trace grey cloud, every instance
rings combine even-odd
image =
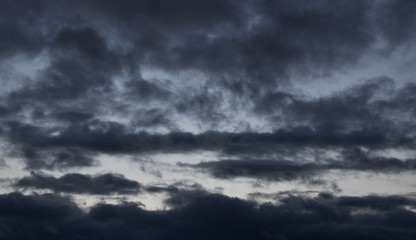
[[[69,100],[76,99],[82,96],[88,92],[94,90],[95,87],[99,89],[109,85],[108,77],[104,77],[101,72],[96,72],[90,73],[91,69],[89,69],[77,62],[69,59],[60,59],[53,63],[51,67],[45,71],[45,77],[48,81],[42,81],[32,86],[12,92],[10,96],[11,100],[16,103],[29,104],[38,102],[43,103],[50,103],[50,101]]]
[[[354,108],[365,100],[365,96],[347,95],[314,101],[308,101],[285,92],[275,92],[274,82],[293,81],[289,74],[294,72],[304,75],[319,69],[323,71],[337,71],[348,65],[353,64],[375,44],[380,29],[389,24],[387,20],[374,22],[374,15],[405,11],[404,17],[397,16],[397,22],[403,22],[411,16],[406,10],[408,2],[381,4],[372,4],[359,1],[345,1],[329,4],[325,1],[292,3],[286,1],[280,2],[262,1],[258,2],[246,1],[238,5],[229,1],[201,1],[194,2],[180,1],[176,3],[141,1],[127,1],[122,4],[107,2],[76,2],[70,6],[67,2],[50,4],[40,1],[36,4],[28,4],[23,1],[4,3],[10,11],[20,8],[27,10],[32,18],[43,16],[50,21],[41,28],[36,26],[33,31],[42,35],[34,38],[46,42],[36,48],[47,50],[51,63],[42,72],[33,84],[14,91],[6,98],[13,111],[23,111],[30,107],[42,109],[46,114],[52,110],[69,105],[75,109],[97,116],[105,110],[116,112],[125,107],[133,116],[136,104],[145,105],[154,100],[176,114],[188,117],[211,129],[218,128],[230,116],[224,113],[223,105],[231,99],[240,105],[249,105],[253,100],[256,105],[253,115],[259,112],[266,115],[271,125],[277,118],[289,122],[294,119],[316,131],[331,131],[343,136],[342,129],[338,130],[345,122],[339,116],[340,111],[346,114],[347,120],[360,124],[364,121],[378,119],[379,115],[365,107]],[[143,65],[180,71],[191,70],[203,71],[209,78],[204,86],[208,89],[195,93],[177,94],[147,79],[141,78],[139,68]],[[356,130],[354,142],[360,139],[375,141],[379,138],[389,138],[383,132],[384,121],[376,121],[378,125],[367,126]],[[120,91],[114,79],[127,72],[128,78]],[[412,26],[410,19],[408,24],[399,29],[406,37]],[[270,114],[277,108],[283,108],[283,116]],[[61,4],[68,11],[64,14],[56,10]],[[110,33],[117,33],[117,39],[109,38]],[[388,132],[395,132],[397,127],[392,125]],[[122,103],[115,101],[119,96],[123,96]],[[10,28],[14,22],[3,21]],[[391,40],[392,44],[401,44],[401,41]],[[141,129],[145,128],[150,124],[142,124]],[[46,117],[45,121],[53,121]],[[22,47],[21,51],[28,52]]]
[[[399,196],[389,196],[385,197],[379,196],[370,196],[358,197],[344,196],[336,199],[336,205],[341,207],[364,208],[368,208],[383,211],[390,210],[402,206],[410,205],[412,206],[416,205],[414,200]]]
[[[255,81],[254,85],[261,88],[262,82],[273,82],[274,77],[283,81],[282,75],[288,75],[294,68],[299,72],[329,71],[338,68],[342,65],[354,64],[377,41],[378,31],[386,26],[409,22],[407,25],[401,24],[402,28],[392,28],[406,36],[412,27],[411,14],[406,2],[381,4],[381,10],[372,4],[360,1],[344,1],[329,4],[324,0],[311,3],[307,1],[292,3],[285,1],[281,2],[263,1],[258,2],[246,1],[236,4],[231,1],[180,1],[173,3],[162,1],[126,1],[122,4],[115,4],[108,1],[102,2],[76,2],[70,6],[66,1],[59,4],[47,4],[41,0],[38,4],[26,4],[22,1],[14,3],[14,8],[26,9],[34,18],[42,16],[57,21],[61,25],[49,23],[43,26],[49,34],[41,38],[51,38],[51,33],[57,33],[53,40],[47,42],[70,55],[79,52],[89,59],[99,59],[100,66],[106,69],[117,69],[118,61],[127,56],[140,62],[179,70],[190,69],[198,69],[214,75],[218,72],[223,74],[243,72],[247,77],[247,81]],[[99,35],[94,28],[100,28],[101,33],[116,27],[121,43],[133,43],[133,47],[127,53],[116,48],[110,50],[123,54],[112,54],[106,44],[106,34]],[[372,15],[376,15],[384,9],[388,16],[401,11],[405,12],[402,17],[396,16],[390,23],[382,16],[384,21],[374,21]],[[59,15],[61,11],[47,12],[58,9],[57,5],[66,7],[67,13]],[[33,31],[42,32],[38,22]],[[95,61],[87,61],[90,66],[97,66]],[[6,26],[12,27],[13,23],[5,21]],[[392,36],[397,34],[386,32],[385,35]]]
[[[257,179],[263,179],[269,181],[288,181],[297,180],[309,183],[322,183],[319,178],[323,176],[330,170],[355,171],[359,171],[371,173],[393,173],[411,171],[416,170],[416,159],[407,159],[403,160],[395,158],[379,156],[373,156],[369,153],[357,148],[344,150],[340,159],[318,159],[318,161],[308,162],[280,160],[245,159],[229,160],[223,160],[203,162],[196,164],[188,164],[178,163],[179,166],[196,168],[206,172],[217,178],[227,179],[231,179],[239,177],[245,177]]]
[[[303,147],[331,148],[336,147],[347,148],[363,146],[374,149],[381,149],[387,147],[398,147],[411,148],[414,138],[399,136],[390,136],[390,132],[374,131],[366,129],[343,133],[326,131],[323,129],[313,130],[309,127],[301,127],[279,130],[273,133],[265,133],[245,132],[241,133],[209,132],[198,134],[175,132],[164,134],[150,134],[145,132],[133,133],[125,126],[119,123],[94,120],[72,124],[64,128],[49,128],[15,122],[8,122],[4,129],[4,133],[10,141],[25,149],[32,149],[42,151],[51,151],[55,149],[69,148],[74,149],[81,153],[84,151],[94,153],[123,153],[128,154],[132,153],[171,152],[187,152],[201,150],[209,150],[218,151],[230,155],[240,155],[269,154],[278,153],[284,148]]]
[[[114,65],[111,67],[117,67],[116,62],[113,61],[116,59],[110,59],[113,57],[106,45],[105,39],[102,38],[94,29],[90,28],[84,28],[76,29],[65,27],[60,29],[53,40],[51,46],[53,51],[57,51],[58,56],[61,54],[72,55],[77,56],[84,59],[82,60],[90,60],[101,63],[108,63],[109,66]],[[62,51],[63,53],[59,53],[58,51]],[[80,55],[76,55],[77,52]]]
[[[405,0],[401,0],[397,1],[386,1],[379,5],[378,8],[379,13],[377,19],[384,27],[379,29],[385,38],[391,42],[393,47],[399,43],[409,41],[413,36],[414,38],[413,32],[416,27],[416,22],[414,17],[416,6],[413,1]]]
[[[139,111],[131,122],[131,126],[109,121],[94,119],[92,113],[80,111],[63,111],[53,115],[58,119],[63,120],[65,124],[49,127],[25,123],[17,121],[2,121],[4,135],[11,142],[26,149],[52,150],[56,148],[66,148],[81,149],[91,152],[122,153],[153,152],[169,152],[207,150],[219,151],[229,155],[246,155],[261,154],[265,156],[295,147],[342,148],[363,147],[378,149],[389,147],[411,148],[414,141],[414,125],[410,120],[414,114],[414,84],[408,84],[404,87],[396,88],[393,80],[385,77],[370,80],[335,94],[317,99],[304,99],[289,93],[277,93],[260,100],[256,108],[258,113],[268,115],[272,120],[276,113],[280,112],[280,120],[287,123],[287,125],[271,133],[243,132],[236,133],[211,131],[198,134],[182,132],[171,132],[164,134],[152,134],[145,132],[137,132],[134,127],[163,127],[170,130],[177,129],[174,122],[169,119],[170,112],[162,112],[158,110]],[[190,108],[200,108],[200,111],[208,113],[213,105],[204,98],[196,101],[196,105],[183,105]],[[204,117],[208,124],[210,117]],[[207,108],[194,107],[207,105]],[[43,119],[49,115],[41,114]]]
[[[415,48],[415,1],[407,0],[363,1],[357,0],[276,1],[266,0],[246,0],[237,2],[228,0],[127,0],[119,2],[104,0],[79,1],[5,0],[0,3],[0,68],[10,72],[0,76],[5,83],[0,98],[0,135],[16,157],[23,158],[27,169],[67,170],[73,168],[94,166],[98,154],[184,153],[205,150],[217,152],[223,160],[186,166],[206,171],[215,177],[230,179],[240,176],[278,181],[294,180],[313,181],[329,171],[361,171],[371,173],[395,173],[415,170],[415,160],[373,155],[373,150],[396,149],[413,150],[415,138],[416,90],[415,84],[398,85],[404,79],[375,78],[334,93],[315,98],[305,96],[293,89],[304,81],[332,77],[365,68],[369,57],[392,64],[403,49]],[[165,203],[174,209],[167,211],[146,211],[133,204],[117,205],[98,205],[88,212],[83,212],[68,199],[51,195],[25,195],[14,193],[0,196],[0,238],[29,239],[85,238],[112,239],[316,239],[415,239],[413,227],[415,220],[414,212],[405,207],[415,207],[411,200],[394,197],[346,198],[324,195],[314,198],[286,198],[280,206],[264,205],[207,193],[203,186],[176,186],[146,187],[148,193],[164,192],[168,197]],[[22,179],[20,184],[60,192],[106,194],[117,192],[116,185],[128,193],[139,191],[139,183],[113,175],[88,176],[73,173],[59,178],[38,174]],[[317,156],[314,162],[305,163],[302,155],[310,154],[308,148],[339,152],[338,160]]]
[[[407,198],[402,196],[394,195],[383,196],[377,195],[355,196],[337,196],[329,192],[307,191],[288,190],[275,193],[266,193],[256,192],[248,194],[251,198],[262,198],[268,200],[272,200],[277,203],[289,203],[291,202],[300,204],[304,204],[305,199],[310,202],[311,197],[305,197],[312,194],[316,196],[314,200],[325,202],[328,204],[341,208],[349,208],[353,210],[364,209],[379,211],[390,211],[405,206],[413,208],[416,202],[413,198]]]
[[[25,159],[26,165],[28,169],[60,169],[62,170],[71,168],[88,167],[94,166],[96,163],[94,156],[91,152],[85,151],[79,149],[73,148],[59,148],[47,150],[44,150],[31,147],[24,147],[21,150],[21,156]]]
[[[416,237],[413,226],[416,218],[415,213],[405,207],[414,207],[414,200],[395,196],[368,196],[352,198],[348,197],[337,197],[326,194],[322,194],[315,198],[289,197],[281,200],[281,205],[264,204],[260,205],[239,199],[213,194],[199,197],[184,206],[175,209],[162,211],[147,211],[132,203],[127,203],[120,205],[101,204],[94,206],[89,212],[84,212],[68,199],[52,195],[23,195],[19,193],[11,193],[0,196],[0,208],[2,215],[0,222],[2,227],[0,233],[2,237],[17,239],[33,238],[52,239],[63,237],[78,237],[108,239],[134,239],[138,238],[147,239],[193,238],[204,239],[220,238],[229,239],[233,238],[244,239],[277,239],[281,238],[298,239],[307,239],[313,236],[320,239],[386,239],[390,238],[401,239],[410,239]]]
[[[38,53],[40,49],[46,45],[46,37],[36,28],[27,27],[39,24],[40,20],[38,16],[45,14],[44,10],[39,4],[20,1],[21,2],[11,1],[2,2],[0,25],[0,32],[3,37],[0,40],[0,55],[2,59],[19,54],[25,54],[30,55]],[[25,11],[21,11],[22,8],[27,10]]]
[[[164,111],[161,109],[154,108],[150,109],[145,109],[138,111],[137,112],[135,116],[133,118],[132,123],[134,126],[147,127],[156,126],[165,127],[169,129],[174,129],[176,128],[174,122],[171,121],[169,117],[169,112]]]
[[[160,185],[150,185],[144,186],[144,191],[145,191],[151,194],[158,194],[163,193],[167,195],[163,202],[167,206],[173,208],[184,206],[190,203],[201,196],[205,196],[210,194],[202,185],[195,183],[190,184],[185,182],[178,182],[168,185],[164,184]]]
[[[268,117],[285,122],[289,125],[305,125],[330,138],[347,134],[356,137],[355,143],[362,141],[370,143],[373,142],[384,141],[388,142],[390,138],[397,138],[398,144],[403,144],[407,141],[411,142],[414,134],[412,130],[413,124],[408,118],[414,116],[414,99],[412,96],[414,92],[414,84],[409,83],[397,89],[394,80],[387,77],[381,77],[372,79],[331,95],[314,99],[305,99],[295,95],[282,92],[272,93],[266,95],[257,101],[255,111]]]
[[[171,99],[172,93],[158,86],[143,79],[138,79],[136,80],[132,80],[126,83],[126,87],[129,95],[136,100],[138,100],[141,102],[146,102],[151,100],[164,101]]]
[[[87,112],[77,111],[60,111],[55,114],[55,118],[58,120],[65,121],[70,123],[75,122],[80,122],[92,119],[94,117],[93,114]]]
[[[0,168],[4,168],[9,166],[7,164],[6,161],[4,159],[0,159]]]
[[[132,140],[147,140],[158,145],[150,146],[150,150],[155,150],[162,149],[165,142],[167,149],[181,147],[193,149],[205,149],[247,144],[278,144],[345,145],[391,146],[409,143],[413,141],[413,135],[396,135],[387,125],[386,129],[368,128],[364,127],[355,129],[346,125],[346,129],[340,128],[328,132],[328,129],[318,128],[314,129],[313,126],[303,125],[276,130],[272,133],[243,132],[237,133],[212,131],[199,134],[195,134],[184,132],[174,132],[167,134],[149,134],[145,132],[135,133],[125,125],[115,122],[93,119],[85,122],[71,124],[60,128],[43,127],[14,121],[3,122],[4,128],[11,140],[26,144],[32,144],[36,146],[51,146],[55,145],[82,146],[94,148],[101,148],[101,144],[108,145],[109,149],[114,148],[122,151],[124,147],[130,151],[146,149]],[[327,121],[337,121],[335,118],[328,117]],[[113,138],[100,138],[103,136],[113,136]],[[58,131],[54,136],[50,133]],[[322,115],[322,121],[327,120]],[[178,140],[177,144],[174,140]]]
[[[109,15],[109,17],[126,23],[141,25],[140,20],[147,20],[155,24],[159,24],[163,26],[177,27],[181,26],[198,27],[208,27],[223,22],[228,22],[238,24],[241,20],[241,13],[242,9],[240,4],[236,4],[231,1],[223,1],[213,0],[215,1],[200,0],[196,1],[182,0],[175,2],[167,2],[159,0],[153,1],[144,0],[142,1],[126,1],[122,4],[116,4],[111,1],[92,1],[86,4],[92,7],[92,11],[102,12]]]
[[[24,177],[16,182],[14,186],[18,188],[41,189],[46,189],[56,192],[84,194],[97,194],[101,195],[120,194],[138,194],[140,191],[140,184],[135,181],[127,179],[123,176],[118,174],[103,174],[94,176],[75,173],[68,173],[58,178],[40,173],[31,172],[31,176]]]
[[[179,163],[179,166],[199,168],[199,169],[206,170],[214,176],[218,178],[229,179],[239,177],[246,177],[263,179],[275,181],[303,180],[312,181],[312,177],[321,171],[320,166],[312,163],[301,164],[289,161],[261,160],[219,160],[221,161],[203,162],[195,165]]]

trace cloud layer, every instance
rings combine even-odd
[[[16,182],[15,186],[21,188],[49,189],[55,192],[60,192],[84,194],[99,194],[103,195],[118,194],[137,194],[140,190],[140,184],[135,181],[129,180],[120,175],[108,174],[104,174],[96,176],[92,176],[74,173],[65,175],[59,178],[54,177],[32,172],[30,177],[25,177]]]
[[[258,206],[254,203],[235,198],[231,198],[220,195],[209,195],[195,198],[192,202],[184,206],[173,210],[161,211],[146,211],[133,204],[127,203],[120,205],[99,204],[95,206],[88,212],[84,212],[68,199],[52,195],[23,195],[18,192],[0,196],[0,208],[2,212],[0,233],[2,237],[16,239],[39,238],[45,239],[68,238],[89,238],[112,239],[118,238],[131,239],[141,238],[148,239],[192,238],[205,239],[219,238],[230,239],[234,238],[245,239],[307,239],[312,236],[322,239],[387,239],[393,237],[397,239],[407,239],[414,238],[416,234],[413,227],[416,217],[414,212],[405,207],[415,207],[415,202],[406,198],[397,196],[379,197],[375,196],[355,197],[336,197],[326,194],[313,198],[290,197],[281,200],[281,204],[277,205],[266,204]]]
[[[411,0],[362,1],[358,0],[273,1],[269,0],[159,0],[87,1],[5,0],[0,3],[0,182],[0,239],[11,239],[168,239],[415,239],[415,202],[412,193],[416,163],[416,96],[415,72],[416,57],[416,2]],[[368,185],[375,175],[394,179],[383,189],[374,189]],[[354,174],[363,174],[359,184],[341,190],[337,182],[351,184]],[[162,202],[159,210],[149,211],[155,202]],[[269,203],[252,202],[256,195]],[[331,194],[322,191],[331,182]],[[393,191],[393,183],[401,187]],[[91,206],[80,206],[87,201]]]

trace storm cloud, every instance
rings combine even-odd
[[[117,194],[137,194],[140,190],[140,184],[135,181],[127,179],[124,176],[116,174],[105,174],[94,176],[85,175],[76,173],[70,173],[58,178],[40,173],[32,172],[30,176],[25,177],[19,180],[15,183],[15,187],[22,188],[47,189],[57,192],[75,193],[82,194],[98,194],[102,195]]]
[[[99,204],[95,206],[88,212],[84,212],[68,199],[51,195],[23,195],[18,192],[0,196],[0,208],[3,213],[0,219],[2,237],[15,239],[32,238],[52,239],[58,237],[70,238],[75,237],[109,239],[119,238],[132,239],[139,237],[146,239],[194,238],[203,239],[222,238],[229,239],[233,238],[248,239],[277,239],[281,238],[300,239],[306,239],[312,236],[324,239],[386,239],[392,237],[399,239],[415,238],[415,234],[413,226],[416,219],[415,213],[405,207],[414,207],[414,201],[401,197],[394,196],[380,197],[375,196],[355,197],[336,197],[324,194],[314,198],[290,197],[282,200],[281,204],[277,205],[265,204],[259,206],[255,203],[219,195],[211,195],[199,197],[185,206],[173,210],[159,211],[147,211],[132,203],[127,203],[120,205]]]
[[[5,0],[0,2],[0,173],[0,239],[11,239],[271,239],[415,239],[414,173],[416,169],[416,86],[415,82],[416,48],[416,3],[411,0],[383,0],[377,1],[343,0],[333,1],[243,0],[238,2],[229,0],[93,0],[87,1]],[[343,192],[344,196],[325,193],[327,185],[335,193]],[[269,203],[249,201],[258,196]]]
[[[318,162],[307,162],[280,160],[249,159],[225,160],[202,162],[198,164],[189,164],[177,163],[182,167],[190,167],[206,171],[215,177],[219,178],[228,179],[240,177],[244,177],[274,181],[300,180],[313,183],[318,182],[320,176],[332,170],[352,171],[374,173],[393,173],[413,171],[416,170],[416,159],[406,159],[406,160],[376,156],[372,156],[356,147],[355,149],[344,150],[340,159],[323,159]]]

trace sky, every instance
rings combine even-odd
[[[293,240],[312,239],[416,239],[416,39],[416,0],[238,0],[2,0],[0,7],[0,239],[219,239]]]

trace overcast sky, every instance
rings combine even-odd
[[[412,0],[145,0],[2,0],[0,7],[0,239],[257,239],[261,240],[340,239],[416,239],[416,1]]]

